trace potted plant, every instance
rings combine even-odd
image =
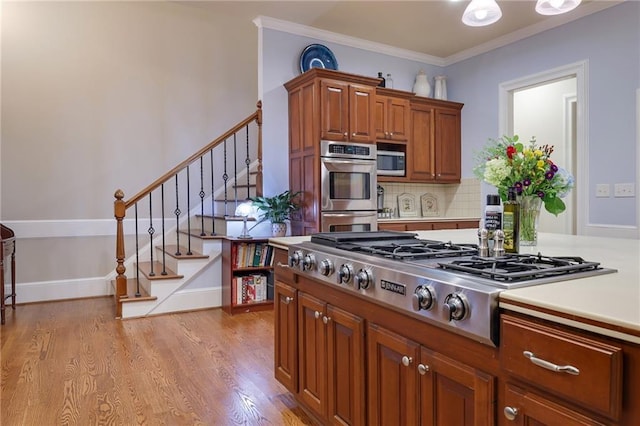
[[[279,194],[271,197],[258,196],[249,198],[253,204],[259,211],[263,212],[259,223],[269,220],[272,224],[272,232],[273,236],[282,236],[286,235],[287,226],[285,221],[290,219],[291,213],[298,210],[300,206],[295,199],[301,192],[292,193],[289,189]]]

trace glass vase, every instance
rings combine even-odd
[[[520,231],[519,235],[520,239],[519,246],[533,246],[537,245],[537,232],[541,207],[542,205],[542,199],[536,195],[527,195],[519,197],[520,209]]]

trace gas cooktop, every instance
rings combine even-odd
[[[497,310],[499,293],[503,290],[617,272],[612,269],[602,268],[598,262],[586,261],[576,256],[552,257],[541,255],[509,255],[498,257],[479,257],[477,245],[418,239],[417,234],[389,231],[372,232],[342,232],[313,234],[309,242],[291,245],[289,249],[289,264],[298,274],[355,293],[364,298],[485,343],[495,345],[498,338],[498,317]]]

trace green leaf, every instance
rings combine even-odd
[[[556,216],[561,213],[566,209],[565,203],[558,197],[554,197],[547,199],[545,198],[544,202],[546,210]]]

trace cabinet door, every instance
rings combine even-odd
[[[414,342],[374,324],[370,324],[368,328],[368,368],[369,390],[368,401],[369,425],[417,425],[419,420],[418,413],[419,407],[418,402],[419,396],[417,384],[417,374],[416,364],[419,353],[419,345]]]
[[[292,287],[280,281],[276,281],[275,286],[275,302],[274,353],[274,370],[275,378],[287,388],[291,392],[295,393],[297,390],[297,373],[298,369],[297,362],[297,303],[296,290]]]
[[[446,426],[453,425],[462,426],[485,425],[494,425],[495,378],[444,356],[422,347],[418,369],[420,374],[421,416],[421,426]]]
[[[326,415],[327,386],[326,355],[326,327],[322,320],[326,305],[318,299],[305,293],[298,292],[298,329],[299,335],[298,339],[299,383],[299,397],[322,418]]]
[[[369,143],[375,142],[375,124],[374,120],[375,100],[375,88],[361,85],[351,84],[349,87],[349,108],[348,112],[349,120],[349,140],[354,142]]]
[[[508,421],[503,424],[524,425],[533,425],[542,426],[547,425],[551,426],[560,425],[564,426],[605,425],[600,422],[550,400],[544,398],[534,393],[529,392],[507,383],[506,388],[504,405],[500,411]]]
[[[434,160],[434,110],[427,107],[423,107],[419,109],[415,108],[411,109],[411,138],[408,144],[406,157],[407,163],[407,175],[410,180],[427,181],[431,181],[435,179]]]
[[[437,181],[459,181],[461,177],[461,137],[460,124],[461,114],[459,110],[435,109],[435,176]]]
[[[344,141],[348,140],[349,122],[349,85],[340,81],[330,80],[321,80],[320,85],[321,91],[320,95],[321,115],[321,138],[328,140]],[[370,108],[369,113],[374,112]]]
[[[326,318],[328,337],[327,344],[328,348],[328,417],[332,424],[350,425],[354,426],[365,425],[365,359],[364,320],[361,318],[336,307],[328,305]]]
[[[390,97],[387,104],[388,106],[387,123],[388,139],[395,141],[407,141],[408,139],[410,128],[410,105],[408,100]]]

